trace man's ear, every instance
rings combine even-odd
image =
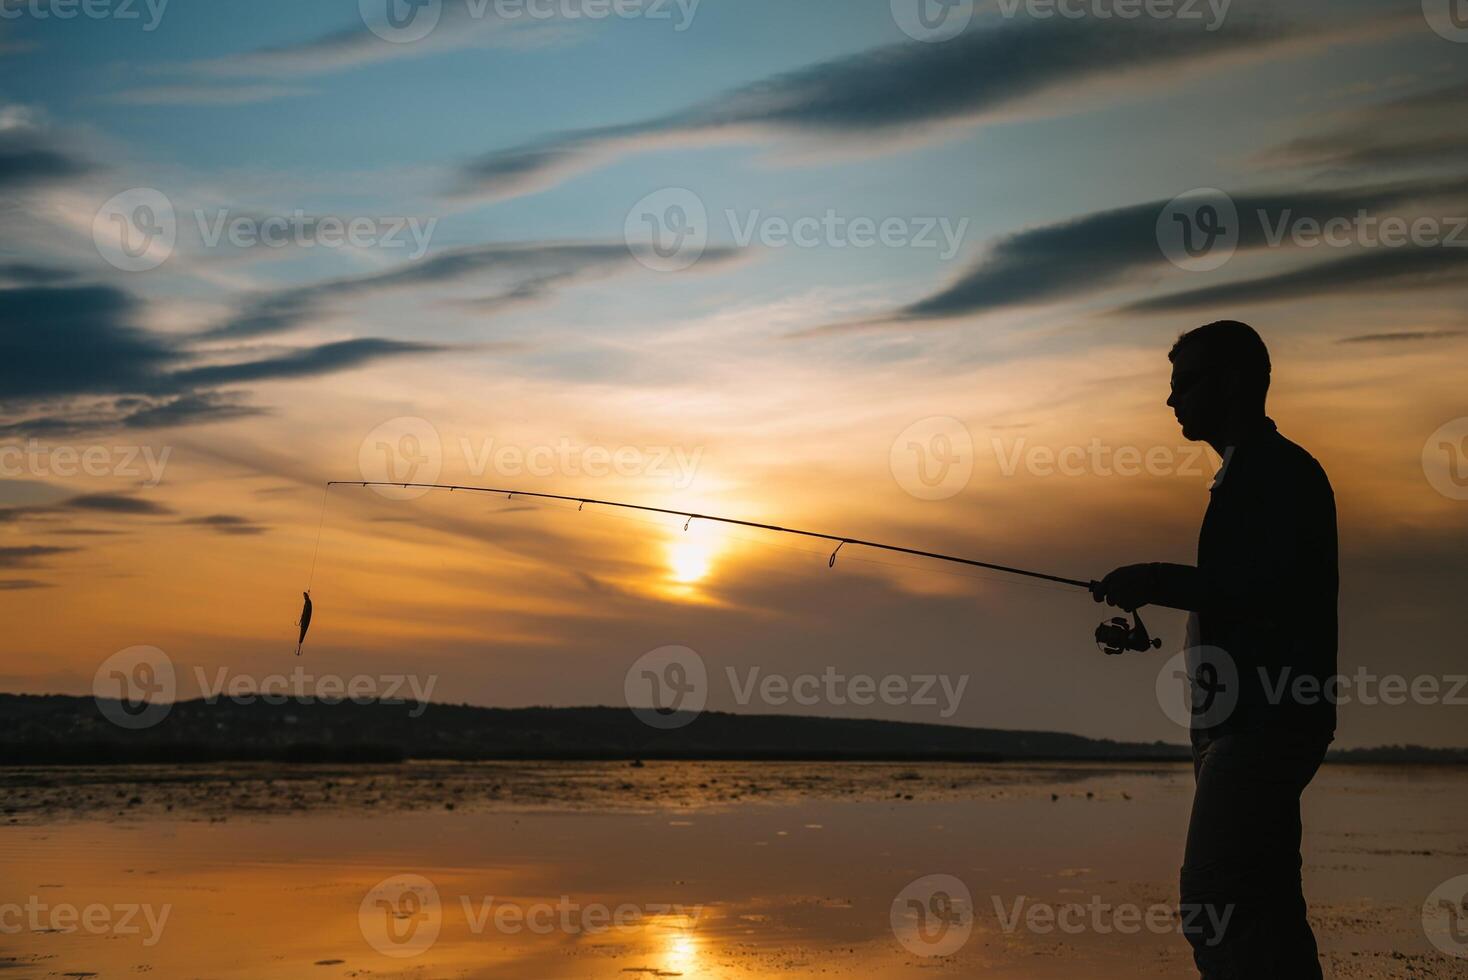
[[[1243,398],[1245,387],[1243,377],[1239,371],[1231,369],[1226,369],[1218,372],[1217,376],[1221,390],[1230,402],[1236,402]]]

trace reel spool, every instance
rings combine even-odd
[[[1117,655],[1127,652],[1146,652],[1160,647],[1162,643],[1161,639],[1151,637],[1139,613],[1135,610],[1130,610],[1135,622],[1129,622],[1125,616],[1114,617],[1099,624],[1095,632],[1095,637],[1098,648],[1108,655]]]

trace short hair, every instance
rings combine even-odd
[[[1179,350],[1186,346],[1201,345],[1205,362],[1211,367],[1235,371],[1261,396],[1267,393],[1270,384],[1271,362],[1267,347],[1257,332],[1250,325],[1234,320],[1218,320],[1182,333],[1169,352],[1169,361],[1175,361]]]

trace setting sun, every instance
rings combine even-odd
[[[694,585],[708,576],[716,559],[723,550],[723,537],[714,527],[694,521],[686,531],[675,532],[679,535],[667,544],[667,558],[671,581],[681,585]]]

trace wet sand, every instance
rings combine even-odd
[[[1061,978],[1188,977],[1190,957],[1174,920],[1158,913],[1172,904],[1191,787],[1190,770],[1174,765],[964,765],[434,763],[368,767],[137,767],[0,770],[0,902],[28,906],[0,919],[0,977],[415,978],[755,978],[790,976]],[[1306,888],[1330,975],[1340,978],[1468,977],[1468,961],[1435,949],[1423,931],[1421,905],[1436,886],[1468,869],[1468,774],[1453,768],[1326,767],[1307,796]],[[93,928],[76,927],[57,911],[91,907]],[[1153,925],[1128,929],[1130,909]]]

